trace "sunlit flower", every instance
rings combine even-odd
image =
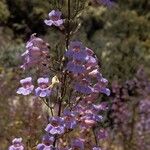
[[[76,127],[77,123],[75,116],[75,113],[70,111],[66,109],[66,111],[65,109],[63,115],[64,113],[64,117],[62,118],[64,118],[65,128],[70,129],[72,129]]]

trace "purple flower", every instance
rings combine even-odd
[[[12,140],[12,144],[9,148],[9,150],[24,150],[24,148],[22,144],[22,138],[16,138]]]
[[[102,86],[101,84],[97,83],[94,87],[94,92],[98,92],[106,94],[108,97],[110,94],[110,90],[109,89]]]
[[[82,79],[80,83],[76,83],[75,86],[75,90],[78,92],[85,94],[89,94],[93,93],[94,89],[90,86],[89,87],[89,83],[86,79]]]
[[[49,78],[39,78],[37,82],[38,82],[39,87],[35,89],[35,92],[37,96],[41,97],[45,97],[50,96],[51,92],[51,90],[48,86],[49,82]]]
[[[42,139],[42,143],[38,144],[37,147],[38,150],[53,150],[53,146],[52,146],[54,141],[54,137],[47,134],[45,135],[44,135]]]
[[[87,51],[78,51],[80,52],[75,52],[73,55],[73,59],[77,61],[86,62],[89,58],[89,57],[86,52]]]
[[[110,90],[107,88],[101,88],[100,92],[106,94],[108,96],[110,96]]]
[[[108,109],[107,104],[108,103],[103,102],[102,103],[97,105],[93,104],[92,105],[94,110],[98,111],[102,111]]]
[[[86,119],[92,119],[90,120],[94,119],[93,120],[98,122],[101,121],[102,121],[103,117],[101,115],[93,114],[87,114]]]
[[[37,145],[37,150],[54,150],[53,145],[50,145],[48,146],[42,143],[41,143]]]
[[[48,43],[44,42],[41,38],[36,37],[36,34],[32,34],[29,41],[27,42],[26,46],[26,50],[22,55],[22,56],[24,63],[21,67],[21,68],[25,69],[33,66],[39,64],[37,65],[42,64],[47,60],[47,57],[49,52]]]
[[[105,85],[109,84],[108,83],[108,80],[104,78],[101,78],[100,82]]]
[[[65,56],[72,59],[75,52],[72,50],[68,50],[65,52]]]
[[[54,141],[54,137],[47,134],[45,135],[44,135],[42,139],[42,143],[44,143],[46,145],[52,145]]]
[[[93,92],[93,88],[90,86],[86,85],[76,84],[75,86],[75,90],[78,92],[85,94],[91,94]]]
[[[74,60],[84,62],[88,60],[89,58],[88,54],[85,48],[81,42],[77,41],[72,41],[74,42],[70,42],[69,48],[66,52],[66,54],[65,52],[66,57],[70,58]]]
[[[21,87],[17,90],[17,94],[28,95],[33,91],[34,87],[32,84],[32,78],[31,77],[27,77],[27,78],[20,80],[20,82],[22,86],[23,87]]]
[[[99,75],[99,70],[98,69],[94,69],[88,73],[89,76],[96,77],[97,75],[98,73]]]
[[[36,37],[36,34],[32,34],[29,40],[26,44],[26,49],[29,50],[33,48],[31,47],[36,47],[40,48],[41,51],[48,51],[48,48],[49,44],[45,42],[44,41],[44,40],[38,37]]]
[[[58,27],[62,25],[64,21],[63,22],[63,18],[62,20],[61,17],[62,13],[60,11],[56,10],[52,10],[49,14],[49,16],[48,14],[49,18],[47,21],[47,19],[44,21],[46,25],[51,26],[53,25]]]
[[[98,60],[92,56],[88,56],[88,57],[87,61],[85,65],[87,66],[85,67],[94,67],[98,65]]]
[[[77,52],[79,52],[85,50],[85,48],[82,43],[83,42],[77,41],[72,41],[71,43],[70,41],[69,47],[65,54],[67,56],[65,57],[72,58],[73,58],[73,55]]]
[[[77,73],[82,73],[86,70],[85,69],[84,65],[76,64],[73,62],[68,62],[67,66],[67,70],[73,72],[71,73],[79,74]]]
[[[64,114],[63,112],[64,116],[64,118],[65,128],[70,129],[71,129],[75,128],[77,124],[75,116],[75,113],[68,110],[64,110]]]
[[[71,146],[73,149],[77,149],[84,150],[84,140],[80,138],[76,139],[74,139],[71,144]]]
[[[58,134],[63,134],[64,132],[64,122],[63,118],[59,117],[51,117],[50,120],[50,122],[45,129],[45,131],[53,135]]]

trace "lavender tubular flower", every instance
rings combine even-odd
[[[48,134],[46,135],[44,135],[42,139],[42,143],[38,144],[37,146],[37,150],[53,150],[53,146],[54,138],[53,136],[49,136]]]
[[[89,58],[89,57],[86,52],[87,51],[80,51],[82,52],[77,52],[73,54],[73,59],[81,62],[86,62]]]
[[[65,128],[69,129],[73,129],[77,126],[77,122],[75,117],[76,117],[74,112],[72,112],[68,110],[64,110],[64,114],[63,112],[64,116],[64,118]]]
[[[50,122],[45,129],[45,131],[53,135],[59,134],[63,134],[65,129],[64,125],[64,121],[63,118],[59,117],[51,117],[50,120]]]
[[[27,78],[20,80],[21,85],[22,83],[22,87],[21,87],[17,90],[17,94],[27,95],[31,94],[32,90],[33,92],[34,86],[32,84],[32,78],[31,77],[27,77]]]
[[[46,25],[51,26],[53,25],[58,27],[62,25],[64,21],[63,22],[63,18],[62,20],[61,17],[62,13],[60,11],[56,10],[52,10],[49,14],[48,17],[49,15],[49,19],[47,19],[44,21]]]
[[[94,110],[99,111],[103,111],[108,109],[107,104],[105,103],[101,103],[97,105],[93,104],[92,105]]]
[[[51,89],[48,87],[49,83],[49,78],[39,78],[37,82],[38,82],[39,87],[35,89],[36,96],[42,97],[46,97],[51,95]]]
[[[84,140],[79,138],[78,139],[74,139],[72,142],[71,147],[72,149],[70,150],[76,150],[77,149],[84,150]]]
[[[109,89],[104,87],[98,83],[94,86],[94,91],[97,92],[103,93],[107,95],[108,97],[110,94],[110,90]]]
[[[53,150],[54,149],[53,145],[48,146],[44,144],[38,144],[37,146],[37,150]]]
[[[93,92],[93,88],[87,85],[76,84],[75,86],[75,90],[78,92],[80,92],[84,94],[91,94]]]
[[[32,34],[29,41],[27,42],[26,46],[26,50],[22,55],[22,56],[24,63],[21,67],[21,68],[26,69],[36,65],[39,66],[43,64],[43,63],[47,61],[47,57],[49,52],[48,43],[44,42],[41,38],[36,37],[36,34]]]
[[[68,62],[67,66],[67,70],[73,73],[78,74],[83,73],[85,71],[85,67],[82,65],[76,64],[72,62]]]
[[[9,148],[9,150],[24,150],[24,148],[22,144],[22,138],[16,138],[12,140],[12,144]]]

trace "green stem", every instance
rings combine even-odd
[[[96,146],[98,146],[98,143],[97,138],[95,133],[95,129],[94,128],[92,129],[93,133]]]
[[[68,12],[67,25],[67,31],[66,44],[66,48],[68,49],[69,42],[70,38],[70,25],[71,11],[71,2],[72,1],[68,0],[68,5],[67,3],[68,7]]]

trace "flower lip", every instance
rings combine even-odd
[[[26,77],[28,78],[25,78],[21,80],[20,81],[21,84],[30,83],[32,82],[32,78],[30,77]]]
[[[40,78],[37,80],[38,84],[48,84],[49,82],[49,78],[42,78],[44,77]]]
[[[79,65],[72,62],[68,62],[67,66],[67,70],[77,74],[79,73],[83,73],[85,70],[85,66],[83,65]]]
[[[13,145],[14,144],[17,143],[21,143],[22,142],[22,138],[16,138],[12,140]]]
[[[57,17],[58,19],[56,20],[59,20],[62,14],[59,10],[52,10],[48,15],[51,20],[51,17]]]

